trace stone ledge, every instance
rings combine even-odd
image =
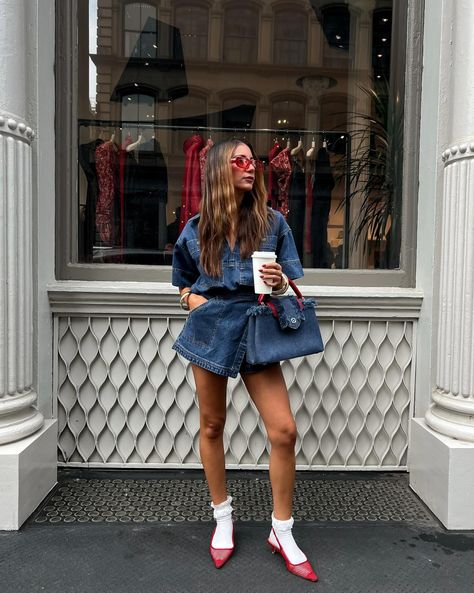
[[[178,303],[178,291],[171,283],[133,282],[58,281],[47,286],[50,304],[53,313],[61,315],[103,315],[134,316],[138,315],[185,316]],[[423,300],[423,292],[416,289],[385,287],[366,287],[300,286],[304,296],[317,298],[318,306],[318,315],[322,318],[381,318],[418,319]]]

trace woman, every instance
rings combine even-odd
[[[216,568],[220,568],[232,555],[234,544],[231,498],[226,489],[223,435],[226,416],[226,397],[227,377],[241,373],[244,383],[264,422],[271,446],[270,461],[270,477],[273,499],[272,527],[268,540],[273,550],[282,555],[290,572],[315,582],[317,578],[306,557],[293,538],[292,500],[294,487],[296,426],[290,407],[288,395],[280,365],[250,365],[245,359],[247,310],[255,300],[251,255],[255,251],[275,251],[278,262],[263,265],[259,272],[265,283],[272,287],[273,294],[283,294],[288,287],[288,279],[301,277],[303,272],[289,227],[281,214],[268,208],[261,165],[249,145],[236,139],[215,144],[208,153],[204,191],[199,214],[188,221],[175,246],[173,257],[173,284],[179,287],[182,307],[191,312],[173,348],[191,362],[198,396],[200,415],[200,453],[212,501],[216,526],[211,539],[210,552]]]

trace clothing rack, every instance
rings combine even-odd
[[[242,127],[244,128],[232,127],[198,126],[167,124],[161,124],[153,122],[130,120],[111,120],[89,119],[78,119],[79,126],[92,126],[122,128],[125,127],[138,127],[143,128],[172,130],[176,131],[215,132],[264,133],[290,135],[323,135],[332,136],[337,135],[345,137],[350,136],[349,132],[329,130],[306,130],[282,128],[258,128]]]
[[[347,165],[345,189],[345,200],[343,234],[342,269],[347,269],[349,265],[349,249],[350,239],[349,235],[350,221],[350,172],[351,150],[351,134],[346,131],[324,130],[305,130],[282,128],[219,127],[209,126],[195,126],[168,124],[131,120],[107,120],[78,118],[78,128],[92,126],[114,128],[126,128],[133,127],[145,129],[179,131],[187,131],[191,133],[197,133],[206,132],[211,134],[221,132],[239,134],[269,134],[273,136],[319,136],[332,138],[336,136],[346,140],[346,153]]]

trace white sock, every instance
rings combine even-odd
[[[292,517],[288,520],[277,520],[272,513],[272,524],[273,530],[270,534],[269,539],[272,544],[277,548],[282,547],[286,556],[291,564],[300,564],[308,559],[297,545],[292,534],[292,529],[294,521]],[[278,540],[277,542],[274,536],[273,531],[274,531]]]
[[[226,549],[233,548],[233,541],[232,537],[233,533],[233,528],[232,513],[233,509],[231,505],[232,501],[232,497],[229,495],[225,501],[217,505],[211,502],[211,505],[214,510],[213,514],[216,521],[216,529],[211,544],[213,548],[220,549]]]

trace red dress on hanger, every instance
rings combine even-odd
[[[274,173],[272,165],[272,161],[281,150],[280,146],[276,141],[268,153],[269,172],[268,175],[268,199],[272,207],[272,208],[276,209],[276,202],[278,194],[278,190]]]
[[[204,140],[198,133],[184,140],[183,149],[185,156],[185,167],[183,179],[179,231],[180,233],[188,220],[198,212],[201,196],[201,178],[199,158],[199,152],[204,146]]]
[[[119,161],[117,153],[117,147],[111,140],[98,146],[95,152],[97,177],[98,183],[98,195],[96,207],[96,227],[102,242],[106,245],[110,246],[114,245],[115,239],[115,219],[114,204],[116,195],[119,172]]]
[[[276,209],[282,213],[286,219],[289,209],[289,190],[291,174],[292,170],[290,158],[290,148],[285,148],[272,159],[271,164],[275,175],[277,179],[278,191],[278,197],[276,205]]]

